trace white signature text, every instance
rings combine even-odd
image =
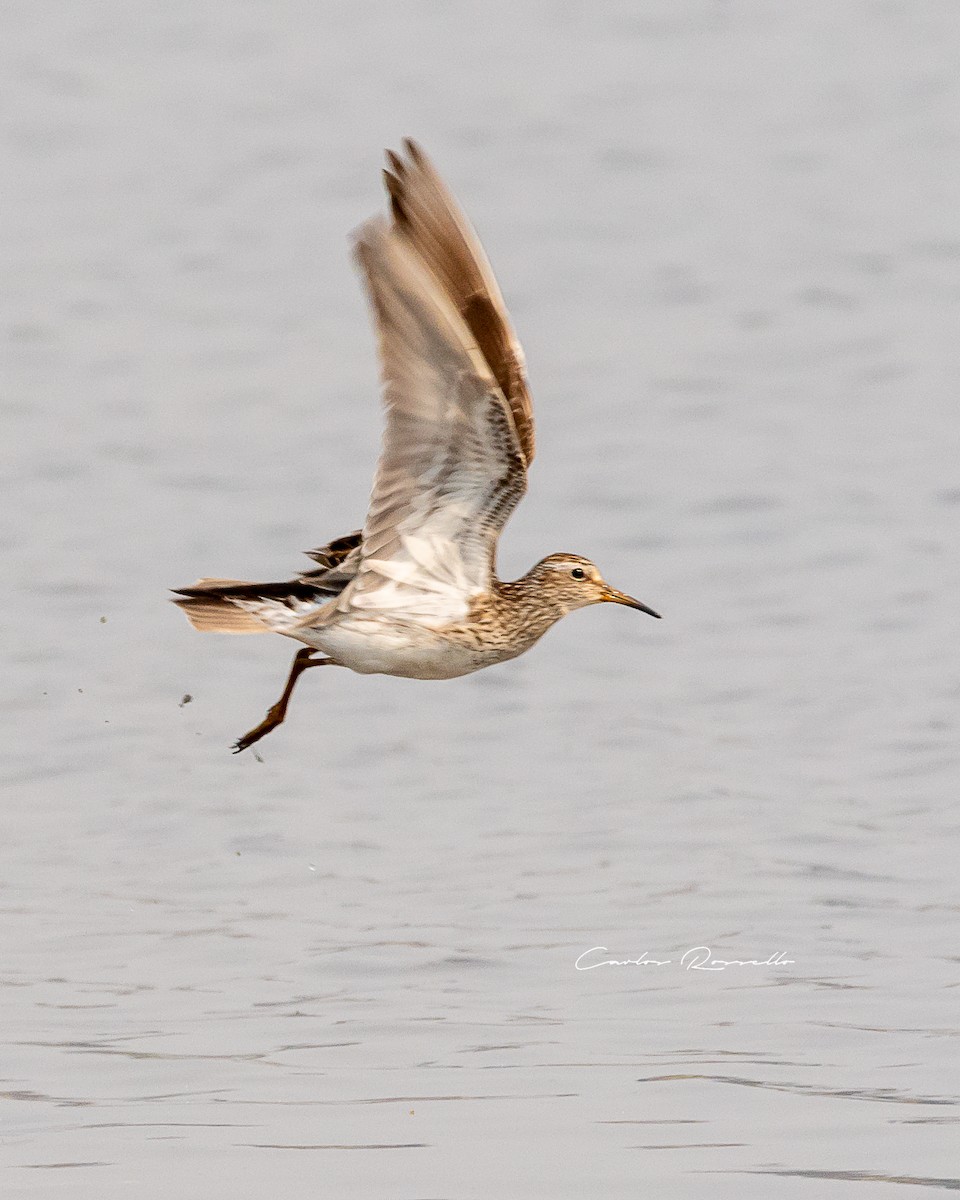
[[[774,967],[795,965],[795,961],[786,957],[784,952],[780,951],[770,954],[765,960],[751,959],[747,960],[737,959],[726,960],[715,956],[709,947],[698,946],[687,949],[679,959],[660,959],[651,957],[645,952],[638,957],[621,959],[603,956],[608,954],[607,947],[595,946],[580,954],[575,963],[576,970],[583,971],[608,966],[660,967],[673,965],[685,970],[722,971],[730,967]]]

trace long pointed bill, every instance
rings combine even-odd
[[[646,605],[627,595],[614,589],[608,589],[604,597],[605,601],[619,604],[633,608],[645,613],[659,620],[661,615]]]

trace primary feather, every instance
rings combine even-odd
[[[471,597],[489,589],[496,538],[526,487],[526,467],[511,409],[464,319],[406,239],[381,219],[366,224],[357,237],[356,256],[364,275],[376,319],[386,412],[385,435],[364,530],[357,578],[338,601],[337,609],[391,609],[440,620],[463,619]]]

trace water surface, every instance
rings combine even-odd
[[[4,1195],[99,1200],[321,1194],[342,1197],[842,1197],[959,1189],[957,1004],[958,390],[959,16],[943,3],[466,4],[12,5],[3,37],[2,457],[4,816],[0,855]],[[336,674],[305,677],[287,723],[252,756],[227,751],[279,692],[291,652],[281,639],[200,638],[162,597],[201,574],[274,578],[299,566],[298,550],[355,528],[362,518],[380,430],[373,345],[345,234],[380,205],[380,148],[411,132],[425,143],[468,206],[492,256],[526,346],[540,418],[531,492],[504,537],[500,568],[511,577],[554,549],[590,554],[612,582],[664,612],[660,623],[611,606],[575,614],[525,658],[466,680],[430,684]],[[697,945],[726,960],[784,956],[788,965],[689,971],[676,960]],[[611,958],[670,960],[668,964],[575,970],[578,955],[600,945]]]

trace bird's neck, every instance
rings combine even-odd
[[[542,581],[532,570],[519,579],[512,581],[502,581],[495,578],[492,596],[500,620],[516,629],[517,633],[531,644],[545,634],[550,627],[566,614],[567,609],[544,589]]]

